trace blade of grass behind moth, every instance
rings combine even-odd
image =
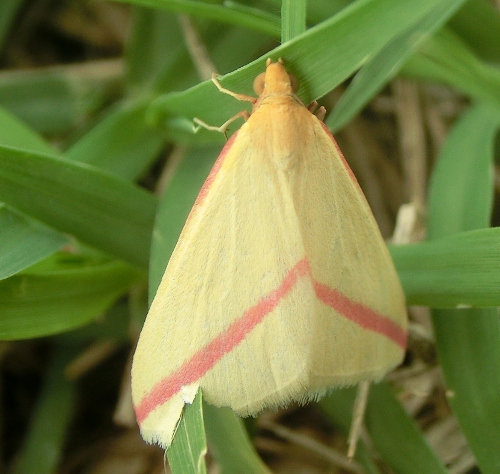
[[[36,221],[28,219],[9,209],[4,205],[0,203],[0,248],[3,250],[0,254],[0,280],[7,278],[17,273],[56,252],[70,242],[67,237]]]
[[[55,474],[58,470],[58,465],[62,457],[66,431],[70,422],[76,399],[76,392],[74,383],[68,380],[64,373],[65,366],[77,355],[79,348],[61,345],[57,345],[44,380],[44,385],[40,394],[19,456],[19,460],[14,469],[14,474]]]
[[[228,89],[248,94],[255,77],[264,70],[267,57],[275,59],[282,57],[287,63],[291,72],[296,75],[301,85],[299,94],[307,104],[324,95],[349,76],[366,62],[371,55],[375,54],[389,41],[419,21],[435,7],[435,0],[425,0],[415,2],[408,0],[362,0],[353,3],[338,14],[316,26],[244,67],[223,77],[220,83]],[[150,108],[153,119],[160,120],[166,115],[185,117],[190,120],[196,116],[208,123],[221,124],[230,116],[242,110],[242,104],[230,97],[220,94],[210,80],[183,92],[167,94],[154,101]],[[208,132],[200,131],[200,137],[207,136]]]
[[[176,430],[174,438],[170,447],[167,451],[169,466],[173,474],[204,474],[207,472],[205,458],[207,451],[206,439],[203,424],[203,415],[201,390],[198,390],[197,394],[191,405],[189,405],[189,410],[185,409],[182,417]]]
[[[81,257],[76,259],[74,264],[64,262],[52,268],[37,269],[40,264],[23,273],[11,277],[0,282],[0,340],[13,340],[39,337],[59,333],[82,326],[95,319],[111,306],[132,284],[141,280],[144,275],[134,268],[116,260],[99,262],[87,261]],[[45,267],[49,262],[45,259],[43,263]]]
[[[474,98],[489,101],[500,104],[500,70],[482,61],[454,34],[449,29],[443,28],[421,45],[420,51],[409,59],[401,69],[401,74],[409,77],[448,84],[469,95]]]
[[[281,7],[281,42],[282,44],[292,39],[302,33],[306,30],[306,7],[307,2],[304,0],[283,0]]]
[[[0,260],[0,279],[6,278],[30,266],[54,253],[70,241],[68,237],[23,215],[17,213],[0,203],[0,246],[2,253]],[[0,107],[0,143],[8,146],[21,147],[26,149],[44,153],[55,153],[52,147],[39,135],[7,111]]]
[[[72,162],[54,156],[25,151],[10,147],[0,146],[0,197],[6,204],[63,232],[71,233],[83,242],[142,267],[146,267],[149,257],[149,244],[152,232],[156,201],[152,195],[144,190],[84,164]]]
[[[109,111],[105,115],[98,123],[69,148],[64,154],[64,158],[77,162],[92,165],[127,181],[133,181],[142,175],[159,153],[165,141],[165,133],[161,126],[152,126],[146,119],[146,111],[149,101],[144,100],[136,102],[124,102],[119,103]]]
[[[388,81],[395,77],[402,65],[418,48],[424,40],[445,23],[450,16],[459,8],[464,1],[447,0],[441,2],[427,15],[419,22],[408,29],[388,43],[385,47],[365,64],[356,75],[336,105],[326,122],[328,127],[334,132],[340,129],[370,101],[372,97],[378,93]]]
[[[406,412],[394,395],[393,390],[386,382],[371,385],[365,420],[365,423],[375,447],[386,463],[392,467],[399,474],[441,473],[446,474],[448,471],[429,445],[422,433],[414,421]]]
[[[245,429],[244,425],[241,419],[235,415],[231,409],[227,408],[217,408],[205,403],[204,408],[207,433],[211,449],[221,468],[223,474],[271,474],[271,472],[262,461],[256,452]]]
[[[139,7],[131,7],[132,19],[131,32],[126,43],[125,55],[127,66],[127,82],[133,93],[140,93],[145,88],[150,88],[153,80],[163,69],[165,64],[171,62],[174,55],[182,42],[182,37],[177,18],[165,11]]]
[[[388,246],[392,256],[407,299],[407,304],[443,308],[456,307],[463,304],[478,307],[500,306],[500,228],[489,228],[474,231],[460,232],[430,241],[404,245],[394,245]]]
[[[500,63],[500,36],[498,33],[500,30],[500,12],[493,4],[485,0],[468,0],[447,25],[471,47],[480,58],[486,61]]]
[[[500,464],[500,367],[500,329],[498,323],[498,312],[496,308],[478,309],[432,310],[432,316],[438,353],[448,390],[450,404],[474,454],[482,473],[496,473]],[[452,130],[439,157],[432,175],[429,197],[429,238],[433,239],[463,230],[482,228],[489,226],[493,194],[493,176],[492,171],[494,138],[500,123],[499,107],[495,107],[490,104],[478,104],[465,113]]]
[[[279,18],[275,16],[257,9],[227,2],[227,4],[223,5],[191,0],[113,0],[116,1],[154,8],[161,8],[178,13],[182,13],[203,18],[254,30],[279,38],[280,32],[280,27]]]
[[[17,13],[23,4],[24,2],[21,0],[3,0],[0,4],[0,50],[2,50],[6,38],[12,26],[13,21],[15,18]]]
[[[339,427],[343,435],[347,437],[351,427],[353,407],[357,391],[357,387],[346,387],[332,390],[329,394],[317,403],[335,426]],[[381,472],[375,463],[367,447],[362,438],[357,442],[355,458],[362,466],[366,474],[380,474]]]

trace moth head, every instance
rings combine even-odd
[[[278,61],[273,63],[270,57],[266,62],[266,71],[260,74],[255,78],[253,86],[255,93],[260,96],[262,95],[275,94],[294,94],[299,88],[299,83],[295,76],[287,72],[283,64],[283,60],[279,57]]]

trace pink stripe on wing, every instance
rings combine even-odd
[[[310,276],[310,269],[307,258],[303,258],[289,271],[278,288],[264,297],[254,306],[237,319],[224,331],[197,352],[177,370],[157,383],[135,408],[137,420],[140,424],[150,413],[180,391],[182,386],[196,382],[207,372],[226,354],[230,352],[269,314],[279,305],[280,301],[290,293],[301,277]],[[318,299],[335,310],[340,315],[353,322],[362,328],[383,335],[405,350],[407,333],[391,319],[378,313],[367,306],[353,301],[338,291],[318,282],[313,281],[315,292]]]
[[[166,402],[174,395],[179,392],[182,386],[191,384],[199,379],[209,370],[226,354],[232,350],[270,313],[277,307],[281,299],[285,297],[293,289],[299,278],[309,274],[309,267],[306,257],[297,263],[287,274],[278,288],[264,297],[254,306],[237,319],[223,332],[212,340],[205,346],[197,352],[176,371],[163,379],[145,396],[135,408],[136,418],[140,424],[157,406]]]
[[[397,344],[404,350],[406,347],[407,333],[396,323],[391,319],[378,313],[369,307],[351,300],[346,296],[337,290],[320,283],[314,281],[314,288],[318,299],[335,310],[341,315],[363,328],[383,335]]]

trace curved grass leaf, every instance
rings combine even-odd
[[[448,18],[460,7],[462,2],[454,0],[446,0],[440,2],[433,10],[420,21],[389,42],[385,47],[365,64],[356,75],[336,105],[326,122],[328,127],[334,132],[341,128],[369,102],[383,87],[389,81],[393,78],[410,55],[414,53],[424,40],[445,23]]]
[[[500,464],[500,367],[500,331],[497,308],[479,309],[433,310],[432,315],[438,353],[448,390],[450,404],[470,445],[481,471],[486,474],[498,472]],[[460,231],[488,227],[492,208],[493,186],[492,171],[494,138],[500,123],[500,108],[487,104],[478,104],[470,109],[453,128],[438,159],[432,177],[429,198],[429,238],[434,239]]]
[[[400,70],[402,74],[419,79],[447,84],[474,98],[491,102],[500,107],[500,69],[482,61],[454,34],[450,30],[443,28],[421,46],[419,53],[411,57]]]
[[[77,397],[75,384],[67,378],[64,372],[67,364],[77,355],[78,348],[62,345],[58,345],[52,356],[48,371],[44,379],[44,384],[36,405],[34,414],[31,420],[27,436],[23,443],[13,474],[54,474],[58,472],[58,465],[64,454],[65,434],[72,419]]]
[[[426,242],[399,246],[390,246],[390,250],[403,286],[408,304],[447,308],[456,307],[460,305],[469,305],[479,307],[500,306],[500,228],[463,232]]]
[[[264,70],[266,58],[270,57],[274,59],[283,58],[291,72],[295,74],[301,84],[299,94],[306,104],[324,95],[348,77],[391,40],[415,24],[432,11],[435,6],[435,0],[423,0],[416,2],[409,0],[358,0],[333,17],[319,24],[265,55],[232,73],[225,75],[220,81],[223,86],[231,90],[251,95],[251,86],[255,77]],[[178,115],[190,122],[194,116],[212,124],[220,124],[244,108],[244,104],[218,91],[210,80],[183,92],[167,94],[158,98],[150,107],[150,112],[157,121]],[[196,140],[214,141],[213,134],[201,130]],[[167,126],[175,126],[175,122],[167,122]]]
[[[84,325],[97,317],[104,311],[142,275],[137,270],[118,261],[86,265],[80,259],[68,268],[39,270],[16,275],[0,282],[0,340],[24,339],[54,334]]]
[[[279,18],[256,9],[232,2],[227,2],[223,5],[191,0],[113,0],[136,5],[165,9],[173,12],[186,14],[233,25],[258,31],[279,38],[280,36],[280,27]]]
[[[82,241],[111,254],[143,267],[147,266],[149,255],[149,246],[155,210],[155,200],[152,195],[137,187],[115,178],[87,165],[68,161],[54,156],[41,154],[4,146],[0,146],[0,199],[10,206],[62,232],[70,233]]]
[[[34,264],[59,250],[70,241],[67,237],[42,224],[31,219],[27,219],[0,204],[0,280],[7,278]]]

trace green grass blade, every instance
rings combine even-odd
[[[470,305],[479,307],[500,306],[500,228],[496,228],[458,233],[428,242],[390,247],[391,254],[394,260],[399,277],[403,286],[408,304],[428,306],[439,308],[451,308],[461,305]]]
[[[492,3],[486,0],[468,0],[451,20],[448,25],[469,47],[473,48],[475,53],[484,60],[499,63],[500,61],[500,36],[498,33],[500,30],[500,12]]]
[[[185,407],[182,417],[176,430],[174,438],[171,446],[167,451],[169,466],[173,474],[206,474],[206,469],[205,458],[207,451],[206,439],[203,424],[203,417],[202,398],[201,391],[199,390],[192,404]]]
[[[94,166],[125,180],[131,181],[141,176],[157,156],[165,140],[165,134],[161,127],[154,127],[147,123],[145,111],[147,106],[145,102],[139,103],[124,103],[120,104],[106,115],[106,117],[102,120],[64,153],[65,158]]]
[[[10,206],[49,225],[60,231],[73,234],[82,241],[139,266],[146,267],[149,257],[149,245],[155,210],[155,200],[153,196],[141,189],[83,164],[71,162],[54,156],[39,154],[5,146],[0,146],[0,199]]]
[[[395,397],[390,387],[385,383],[371,385],[365,418],[365,424],[370,434],[377,451],[381,454],[386,463],[390,465],[395,472],[402,474],[440,473],[444,474],[448,472],[437,456],[430,447],[414,421],[407,413]]]
[[[205,413],[205,422],[211,450],[214,456],[217,460],[223,474],[271,474],[271,472],[256,453],[242,421],[230,408],[217,408],[205,403],[204,409]]]
[[[457,232],[476,229],[489,226],[493,197],[493,151],[495,137],[500,124],[500,108],[485,104],[480,104],[473,107],[463,115],[459,122],[455,125],[444,146],[437,161],[431,177],[429,199],[432,213],[429,223],[428,236],[432,239]]]
[[[128,39],[126,48],[127,80],[132,93],[142,94],[144,88],[149,89],[153,81],[170,61],[178,48],[184,46],[177,17],[166,11],[153,10],[149,8],[132,7],[132,19],[131,32]]]
[[[281,44],[285,43],[302,33],[306,30],[306,12],[307,2],[304,0],[283,0],[281,8]]]
[[[5,40],[12,26],[12,23],[17,13],[23,5],[23,0],[3,0],[0,4],[0,50],[3,48]]]
[[[0,249],[2,249],[0,256],[0,280],[7,278],[30,266],[54,253],[65,245],[69,243],[69,239],[65,236],[44,225],[33,220],[28,219],[6,208],[4,205],[0,204]]]
[[[67,237],[27,217],[14,212],[0,203],[0,247],[2,251],[0,258],[0,279],[6,278],[28,267],[54,253],[70,240]],[[4,109],[0,107],[0,144],[9,146],[20,147],[37,152],[46,153],[56,153],[53,149],[43,138],[14,116]]]
[[[5,71],[0,73],[0,103],[6,109],[41,133],[53,134],[67,132],[79,126],[93,115],[102,105],[108,99],[110,90],[115,90],[122,79],[124,73],[120,62],[114,61],[100,61],[83,65],[48,68],[43,70]]]
[[[488,474],[498,472],[500,465],[500,368],[500,333],[497,308],[484,309],[433,310],[432,314],[438,353],[448,389],[450,403],[474,454],[481,472]],[[487,104],[479,104],[469,110],[454,127],[437,162],[432,178],[429,196],[429,236],[433,239],[459,231],[487,227],[491,213],[493,190],[492,169],[494,140],[500,121],[499,109]]]
[[[290,71],[296,75],[301,85],[299,95],[308,103],[320,97],[331,90],[348,77],[389,41],[419,21],[435,7],[435,0],[423,0],[416,2],[409,0],[358,0],[335,16],[309,30],[258,59],[221,79],[221,84],[228,89],[243,93],[251,94],[251,86],[255,77],[264,70],[267,57],[284,59]],[[150,108],[150,112],[158,120],[162,120],[166,117],[179,116],[184,118],[187,124],[195,116],[211,124],[221,124],[244,107],[242,103],[218,91],[210,80],[183,92],[167,94],[157,99]],[[213,135],[203,131],[198,134],[198,139],[213,140]]]
[[[166,9],[173,12],[191,15],[232,25],[257,31],[278,38],[280,37],[280,27],[279,18],[256,9],[251,8],[240,5],[236,5],[233,1],[223,5],[206,3],[202,1],[188,0],[114,0],[139,6]]]
[[[419,22],[408,29],[388,43],[383,49],[367,62],[356,75],[338,102],[326,122],[329,128],[334,132],[340,129],[360,111],[383,87],[389,81],[396,75],[403,64],[433,32],[443,25],[446,21],[460,6],[462,2],[454,0],[442,1],[427,15]]]
[[[0,340],[10,340],[31,338],[54,334],[81,326],[96,318],[135,282],[142,276],[137,270],[118,261],[93,264],[87,264],[80,259],[68,268],[39,271],[31,270],[26,273],[19,274],[0,282]],[[59,258],[64,258],[63,253]]]
[[[431,449],[423,435],[411,417],[406,412],[396,398],[391,387],[385,382],[370,385],[370,391],[365,416],[365,426],[369,432],[371,441],[385,464],[391,466],[393,470],[399,474],[443,473],[447,472],[442,463]],[[347,388],[334,390],[319,403],[322,408],[334,422],[340,426],[346,434],[350,431],[352,410],[357,388],[352,386]],[[378,472],[363,443],[360,441],[355,458],[363,465],[366,472]]]
[[[44,384],[33,415],[28,432],[19,456],[19,460],[13,471],[14,474],[54,474],[58,472],[58,465],[62,457],[66,432],[70,423],[76,401],[76,389],[74,383],[68,380],[64,373],[65,368],[77,354],[74,347],[59,345],[56,349],[44,380]]]
[[[423,80],[439,82],[453,86],[471,97],[495,103],[500,106],[500,69],[483,62],[454,34],[450,30],[443,28],[421,46],[419,53],[410,58],[401,70],[402,74],[415,78]]]

